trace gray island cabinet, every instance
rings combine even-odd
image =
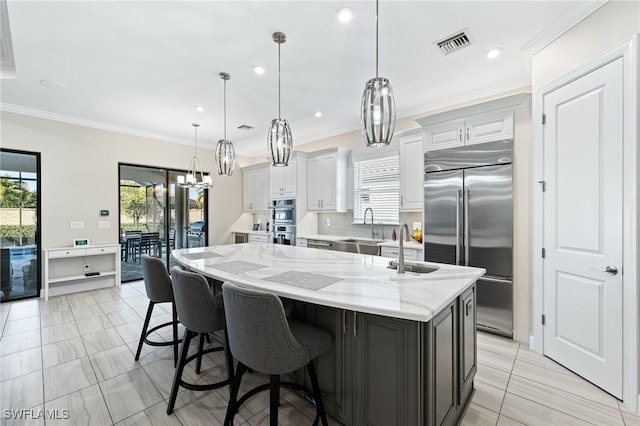
[[[386,268],[388,260],[374,256],[318,250],[300,247],[269,244],[238,244],[173,251],[176,261],[183,266],[222,282],[226,281],[277,294],[285,300],[291,315],[330,330],[334,343],[331,349],[317,359],[318,376],[326,411],[344,425],[390,426],[453,425],[458,423],[471,399],[476,368],[476,304],[475,281],[484,273],[484,269],[426,263],[439,269],[428,274],[399,273]],[[291,378],[296,381],[306,380],[306,375],[300,372]]]

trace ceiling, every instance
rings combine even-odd
[[[199,144],[211,147],[223,136],[223,82],[217,74],[227,71],[232,76],[227,85],[227,134],[239,154],[254,156],[266,153],[266,134],[270,121],[278,115],[277,44],[272,41],[272,32],[283,31],[288,38],[281,48],[282,117],[290,121],[295,145],[359,129],[360,98],[366,81],[375,76],[375,1],[366,1],[78,1],[7,1],[16,77],[0,80],[2,110],[20,113],[180,143],[193,144],[192,122],[199,122]],[[395,95],[398,118],[412,116],[450,105],[531,85],[530,55],[600,6],[604,1],[413,1],[381,0],[379,8],[379,74],[390,79]],[[433,43],[466,28],[473,39],[471,46],[446,56]],[[346,5],[355,10],[351,23],[338,23],[335,11]],[[494,47],[502,47],[502,55],[491,61],[484,53]],[[267,71],[260,77],[253,72],[252,65],[262,65]],[[251,131],[237,129],[242,124],[254,127]],[[195,105],[203,105],[205,112],[196,112]],[[315,111],[322,111],[322,118],[314,118]]]

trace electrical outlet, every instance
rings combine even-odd
[[[85,264],[84,266],[84,270],[87,271],[90,269],[90,265],[89,264]]]
[[[327,227],[331,227],[331,220],[328,216],[326,219],[326,225]]]

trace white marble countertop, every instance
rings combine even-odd
[[[193,270],[222,281],[230,281],[249,287],[272,292],[280,296],[316,304],[397,318],[426,322],[484,274],[485,269],[421,262],[427,265],[440,267],[437,271],[428,274],[402,273],[387,268],[389,259],[375,256],[265,243],[261,244],[238,244],[174,250],[172,254],[179,263]]]
[[[263,230],[259,231],[249,230],[234,230],[233,233],[240,234],[250,234],[265,235],[269,235],[272,233]]]
[[[405,248],[418,249],[422,250],[422,243],[418,243],[418,242],[412,239],[409,241],[404,241],[403,247]],[[399,246],[399,241],[388,240],[380,243],[377,246],[398,248]]]

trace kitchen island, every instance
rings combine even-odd
[[[434,272],[419,274],[409,272],[402,274],[387,268],[389,260],[381,257],[272,244],[237,244],[231,245],[176,250],[172,252],[176,261],[187,268],[219,281],[231,281],[239,285],[271,292],[292,301],[291,314],[329,330],[335,339],[332,349],[317,360],[319,380],[327,412],[345,425],[429,425],[456,424],[470,401],[476,368],[475,301],[475,281],[484,273],[484,269],[427,263],[422,264],[438,268]],[[299,374],[292,378],[303,382],[305,375]]]

